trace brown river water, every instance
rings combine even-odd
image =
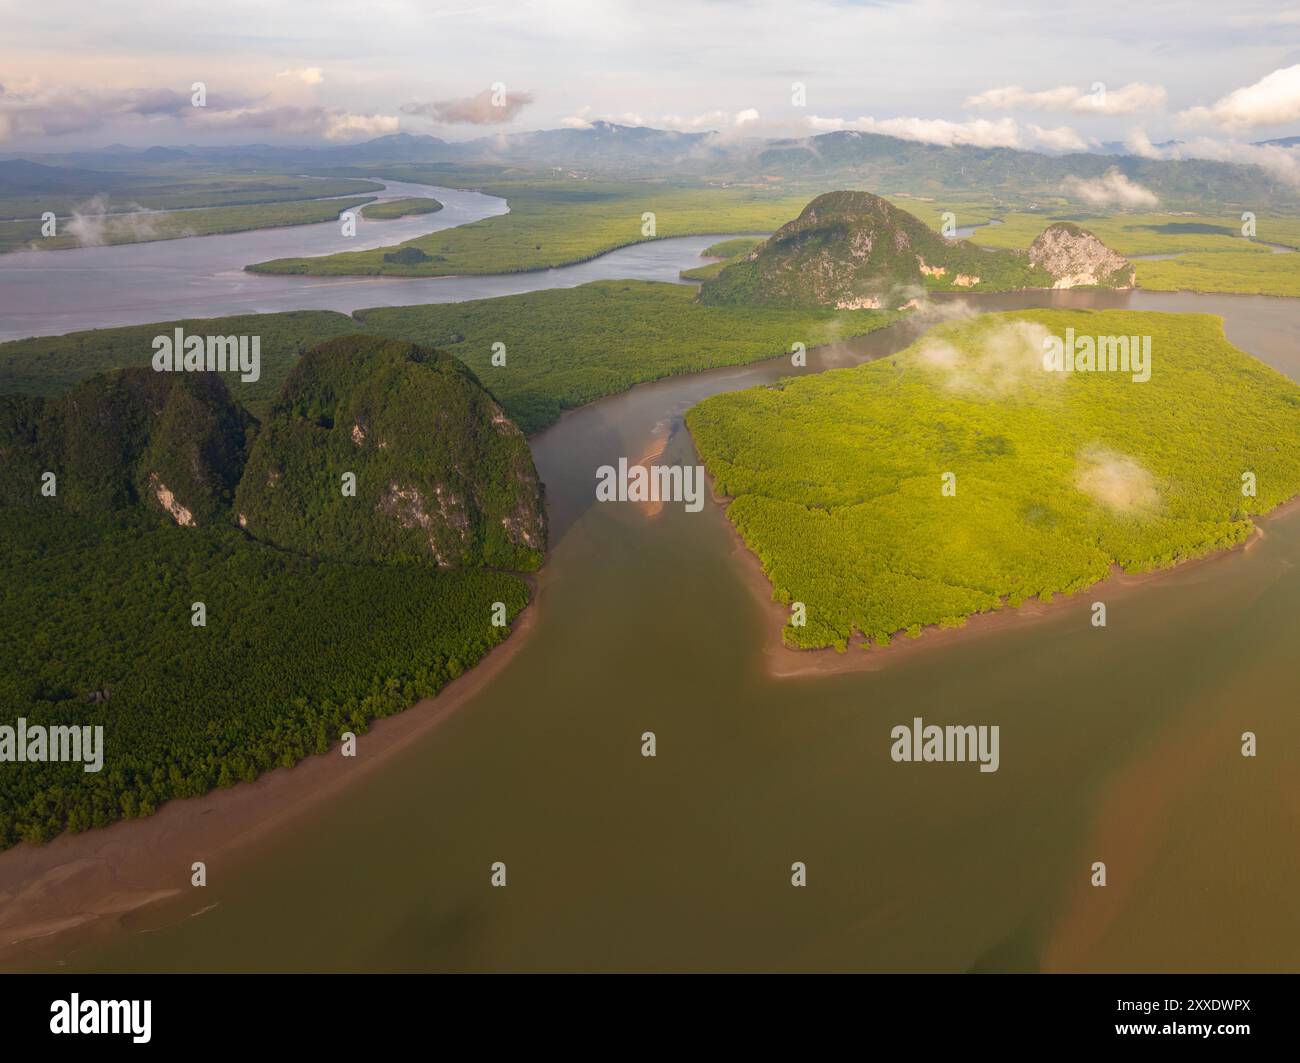
[[[1250,547],[1108,593],[1109,626],[1091,627],[1088,592],[1032,621],[894,656],[875,670],[776,678],[767,666],[773,621],[719,506],[694,513],[595,503],[594,468],[665,446],[668,462],[697,462],[682,413],[707,395],[768,382],[793,370],[784,360],[649,383],[572,413],[531,442],[552,511],[554,549],[539,579],[533,622],[508,661],[455,712],[365,776],[209,866],[209,886],[45,941],[18,961],[29,970],[894,970],[899,971],[1294,970],[1300,967],[1300,795],[1296,633],[1300,630],[1300,515],[1273,518]],[[1235,344],[1300,380],[1300,308],[1289,299],[1132,293],[1038,293],[970,301],[986,311],[1037,304],[1218,312]],[[1001,770],[983,775],[971,764],[898,765],[890,760],[890,728],[920,715],[928,723],[999,724]],[[810,354],[808,372],[889,354],[909,342],[917,326],[903,326]],[[1259,757],[1242,758],[1239,735],[1259,735]],[[1092,862],[1107,863],[1108,887],[1089,887]],[[792,862],[807,864],[808,888],[790,887]],[[489,885],[493,861],[508,865],[508,887]],[[642,732],[656,732],[657,757],[640,756]],[[189,856],[159,887],[186,884]]]

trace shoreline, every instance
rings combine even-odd
[[[212,868],[218,859],[224,872],[254,854],[256,841],[315,808],[413,744],[490,684],[520,650],[537,624],[538,598],[547,578],[545,569],[527,578],[535,591],[507,638],[433,698],[424,699],[397,714],[375,721],[359,741],[360,757],[348,762],[337,755],[337,748],[231,788],[167,803],[154,815],[76,834],[64,834],[42,846],[19,845],[0,853],[0,968],[22,970],[22,956],[36,952],[41,942],[73,930],[106,925],[157,902],[182,895],[189,884],[190,864],[198,855]],[[1074,607],[1083,613],[1092,599],[1080,593],[1044,605],[1035,601],[971,616],[962,628],[927,627],[920,639],[895,638],[889,647],[871,647],[874,652],[790,649],[780,641],[788,610],[771,599],[772,586],[758,560],[724,512],[728,500],[715,493],[713,477],[706,477],[717,513],[731,538],[727,562],[755,595],[764,624],[770,618],[773,626],[754,641],[761,655],[760,674],[780,678],[878,670],[915,653],[1034,623]],[[1253,548],[1267,524],[1300,509],[1300,496],[1253,518],[1254,530],[1243,543],[1152,572],[1110,576],[1084,589],[1126,593],[1170,572],[1182,572]],[[655,460],[674,435],[671,418],[656,423],[640,442],[641,462]],[[562,411],[557,422],[605,401],[614,401],[639,386],[696,374],[673,373]],[[785,357],[779,354],[701,372],[731,372]],[[639,508],[646,519],[654,521],[660,507]],[[530,446],[554,424],[529,435]],[[889,328],[911,320],[906,315]]]
[[[751,591],[769,627],[759,646],[766,677],[781,679],[877,671],[920,653],[1034,625],[1043,619],[1062,615],[1072,606],[1085,612],[1093,598],[1083,599],[1090,591],[1125,596],[1159,579],[1188,572],[1250,550],[1266,536],[1265,525],[1300,511],[1300,494],[1280,504],[1267,513],[1252,517],[1254,529],[1242,543],[1179,562],[1172,566],[1139,573],[1128,573],[1113,564],[1109,576],[1071,595],[1058,594],[1047,605],[1032,598],[1015,608],[1008,606],[968,616],[963,626],[947,628],[927,624],[917,639],[895,634],[889,646],[865,646],[853,640],[842,654],[831,647],[816,649],[794,649],[783,643],[782,634],[789,611],[772,597],[773,586],[760,562],[725,512],[732,498],[715,493],[712,475],[705,472],[714,508],[729,534],[728,563]]]
[[[227,236],[312,225],[331,224],[332,218],[301,221],[285,221],[255,226],[202,233],[186,231],[134,240],[110,240],[102,244],[84,244],[54,247],[48,247],[36,242],[0,252],[0,256],[17,253],[34,252],[52,253],[84,250],[91,247],[113,247],[167,242],[182,239],[200,239],[217,236]],[[301,203],[321,203],[363,197],[365,201],[356,205],[357,210],[384,201],[376,194],[367,197],[362,193],[355,196],[345,195],[319,198],[312,200],[261,201],[238,206],[258,206]],[[170,208],[164,210],[118,211],[102,215],[106,219],[175,214],[190,211],[223,209],[215,206],[210,207]],[[14,219],[20,221],[29,219]]]
[[[40,846],[22,843],[0,853],[0,968],[22,970],[21,955],[49,938],[110,919],[119,919],[154,903],[181,895],[188,886],[191,862],[200,854],[210,870],[222,857],[247,858],[250,844],[366,777],[428,733],[469,701],[513,659],[536,627],[538,584],[533,578],[533,599],[516,618],[509,637],[433,697],[424,699],[397,714],[373,721],[358,740],[355,760],[339,757],[337,741],[326,754],[308,757],[289,768],[278,768],[247,783],[165,803],[154,815],[73,834],[67,832]]]
[[[626,241],[580,257],[549,265],[527,266],[511,269],[455,274],[433,273],[346,272],[342,273],[260,269],[254,268],[266,263],[250,263],[243,267],[243,272],[274,276],[305,276],[317,278],[337,277],[430,280],[446,279],[456,277],[487,277],[539,273],[586,264],[611,253],[633,247],[665,240],[721,237],[726,239],[767,234],[739,232],[685,232]],[[361,254],[371,251],[393,251],[422,236],[398,244],[352,252],[330,252],[324,255],[310,256],[283,256],[287,258],[324,258],[334,254],[352,253]],[[491,215],[479,221],[508,214],[509,210],[499,215]],[[449,230],[436,230],[428,235]],[[470,191],[466,189],[453,189],[457,191]],[[265,262],[280,261],[272,259]]]

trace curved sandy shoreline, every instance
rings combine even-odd
[[[1065,614],[1071,607],[1083,614],[1100,593],[1112,600],[1122,598],[1156,580],[1169,579],[1251,549],[1266,533],[1263,525],[1300,512],[1300,495],[1253,519],[1255,528],[1243,543],[1177,563],[1171,567],[1130,574],[1114,565],[1109,576],[1069,596],[1057,595],[1049,605],[1031,598],[1016,608],[1008,607],[971,615],[962,627],[948,628],[927,624],[919,638],[895,637],[888,646],[864,646],[854,642],[842,653],[830,648],[812,650],[791,648],[784,643],[781,634],[788,618],[788,609],[772,598],[773,587],[760,562],[725,513],[731,499],[714,492],[712,477],[707,474],[714,512],[726,526],[730,543],[729,560],[741,580],[749,587],[770,625],[761,650],[766,674],[776,679],[874,671],[931,649],[961,643],[1003,631],[1031,626],[1041,619]]]
[[[66,833],[39,847],[23,843],[0,853],[0,965],[18,970],[25,945],[107,918],[116,918],[190,889],[191,862],[202,857],[210,872],[217,862],[367,776],[423,736],[471,699],[511,661],[537,626],[537,583],[533,582],[533,599],[515,620],[509,637],[434,697],[424,699],[404,711],[372,722],[367,733],[359,737],[356,758],[340,757],[337,742],[327,754],[309,757],[290,768],[278,768],[253,781],[193,798],[170,800],[154,815],[76,834]]]

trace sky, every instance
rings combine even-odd
[[[1064,151],[1121,141],[1143,155],[1179,152],[1226,158],[1249,157],[1251,141],[1300,134],[1300,6],[1256,0],[1089,0],[1085,2],[742,0],[434,0],[226,0],[0,1],[0,152],[54,152],[107,145],[346,142],[394,132],[429,133],[451,140],[608,120],[697,131],[714,130],[721,137],[792,135],[850,127],[932,142]],[[200,81],[204,106],[193,106]]]

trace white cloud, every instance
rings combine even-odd
[[[648,125],[647,121],[641,114],[634,112],[626,112],[616,115],[593,115],[593,108],[589,106],[583,106],[574,114],[560,119],[560,125],[565,128],[582,129],[590,129],[596,121],[602,121],[635,127]]]
[[[499,77],[536,91],[539,100],[510,126],[450,126],[450,134],[469,137],[500,128],[554,128],[581,103],[596,100],[599,112],[694,115],[700,109],[760,109],[764,119],[857,114],[1000,118],[1000,111],[948,111],[965,98],[994,86],[1018,84],[1031,91],[1073,85],[1084,96],[1094,81],[1164,85],[1179,108],[1210,103],[1234,87],[1249,85],[1274,68],[1300,62],[1297,5],[1273,0],[1172,0],[1164,5],[1112,0],[1003,5],[1010,14],[994,27],[982,5],[945,0],[906,3],[852,0],[747,0],[584,3],[560,0],[502,6],[467,3],[385,3],[377,20],[372,7],[329,0],[234,0],[221,4],[184,4],[182,18],[154,18],[158,6],[127,0],[122,4],[80,4],[71,23],[64,3],[26,4],[0,35],[0,83],[37,75],[52,85],[76,82],[108,88],[133,84],[143,77],[180,89],[205,76],[217,83],[334,93],[328,102],[356,113],[396,113],[396,103],[466,94]],[[86,147],[116,139],[187,143],[188,129],[141,132],[134,120],[121,120],[81,137]],[[1023,123],[1072,124],[1085,135],[1110,139],[1105,115],[1079,112],[1006,111]],[[328,63],[318,87],[274,74]],[[793,81],[806,82],[808,109],[787,105]],[[863,41],[888,41],[864,66]],[[690,31],[665,34],[663,27],[681,25]],[[737,47],[738,20],[743,21],[743,47]]]
[[[413,102],[402,105],[400,109],[404,114],[425,116],[439,124],[497,125],[510,122],[527,106],[535,100],[531,92],[509,92],[486,89],[473,96],[426,102]]]
[[[245,129],[339,140],[396,132],[400,126],[398,116],[357,113],[341,108],[278,103],[262,98],[222,96],[209,92],[204,107],[194,107],[189,93],[170,88],[87,89],[73,86],[50,91],[34,85],[22,93],[0,92],[0,142],[15,136],[56,136],[92,132],[111,122],[124,120],[152,126],[171,121],[176,129],[203,130]]]
[[[1150,159],[1158,159],[1166,157],[1159,148],[1155,147],[1143,128],[1135,128],[1129,132],[1125,138],[1125,146],[1129,153]]]
[[[731,124],[732,120],[728,111],[716,110],[700,114],[684,116],[674,114],[664,115],[656,120],[652,120],[650,124],[656,127],[684,132],[695,132],[710,131]]]
[[[1293,185],[1300,186],[1300,151],[1277,145],[1262,145],[1200,137],[1186,142],[1159,147],[1153,145],[1144,129],[1133,129],[1126,138],[1125,145],[1131,153],[1150,159],[1202,159],[1258,166],[1273,176]]]
[[[728,128],[753,127],[761,121],[760,113],[754,108],[743,109],[734,113],[724,110],[715,110],[692,115],[666,114],[655,117],[633,112],[626,112],[619,114],[595,114],[590,106],[583,106],[573,114],[560,119],[560,125],[569,128],[581,129],[590,128],[597,120],[621,125],[650,127],[680,132],[714,132]]]
[[[1128,455],[1095,444],[1083,449],[1077,459],[1075,483],[1077,489],[1116,513],[1137,515],[1156,509],[1160,504],[1161,499],[1156,480],[1152,473]]]
[[[1020,146],[1019,128],[1014,120],[1007,118],[992,121],[981,119],[962,122],[914,117],[903,117],[878,120],[870,116],[851,120],[810,116],[808,121],[813,130],[820,132],[851,130],[895,136],[902,139],[945,146],[962,145],[990,148],[994,147],[1015,148]]]
[[[1066,178],[1062,185],[1062,191],[1067,195],[1081,200],[1093,207],[1155,207],[1159,201],[1158,197],[1148,189],[1132,181],[1117,169],[1113,168],[1102,177],[1085,179],[1074,176]]]
[[[0,125],[8,136],[60,136],[94,131],[115,118],[153,123],[166,118],[185,119],[194,109],[189,94],[172,89],[86,89],[78,87],[63,87],[51,90],[34,85],[29,91],[0,93]],[[210,94],[207,101],[210,110],[250,106],[251,100],[222,99]]]
[[[275,107],[249,107],[215,111],[208,108],[195,108],[186,118],[196,125],[220,129],[232,128],[266,130],[293,136],[321,136],[330,140],[343,140],[365,138],[397,132],[401,123],[397,116],[357,114],[341,109],[320,107],[279,106]]]
[[[329,140],[342,140],[374,137],[398,132],[401,120],[396,116],[356,114],[344,111],[334,111],[328,113],[322,134]]]
[[[962,105],[967,108],[1008,111],[1016,109],[1086,114],[1113,115],[1162,110],[1167,102],[1167,93],[1163,86],[1134,82],[1115,89],[1107,89],[1103,83],[1097,82],[1088,91],[1072,86],[1060,86],[1049,90],[1030,91],[1016,85],[993,88],[967,98]]]
[[[1043,351],[1050,335],[1046,327],[1036,322],[1018,320],[999,324],[980,333],[974,345],[959,349],[942,338],[926,337],[914,356],[921,365],[938,372],[947,388],[971,397],[990,399],[1057,387],[1065,375],[1044,373],[1042,369]],[[968,309],[963,302],[960,311]]]
[[[154,239],[156,235],[155,222],[158,215],[133,203],[124,211],[108,213],[108,197],[101,194],[72,207],[72,217],[64,223],[64,230],[75,238],[81,246],[99,246],[107,243],[110,234],[119,238],[129,233],[132,240],[147,241]]]
[[[323,69],[319,67],[305,67],[307,68],[287,69],[276,73],[276,78],[287,78],[300,81],[308,85],[320,85],[324,80]]]
[[[1300,63],[1289,67],[1278,69],[1251,85],[1235,90],[1208,107],[1194,107],[1179,113],[1179,120],[1191,124],[1212,124],[1230,130],[1300,121]]]
[[[1042,147],[1059,152],[1079,152],[1088,150],[1089,142],[1069,126],[1060,126],[1052,128],[1046,128],[1031,124],[1027,127],[1029,132]]]

